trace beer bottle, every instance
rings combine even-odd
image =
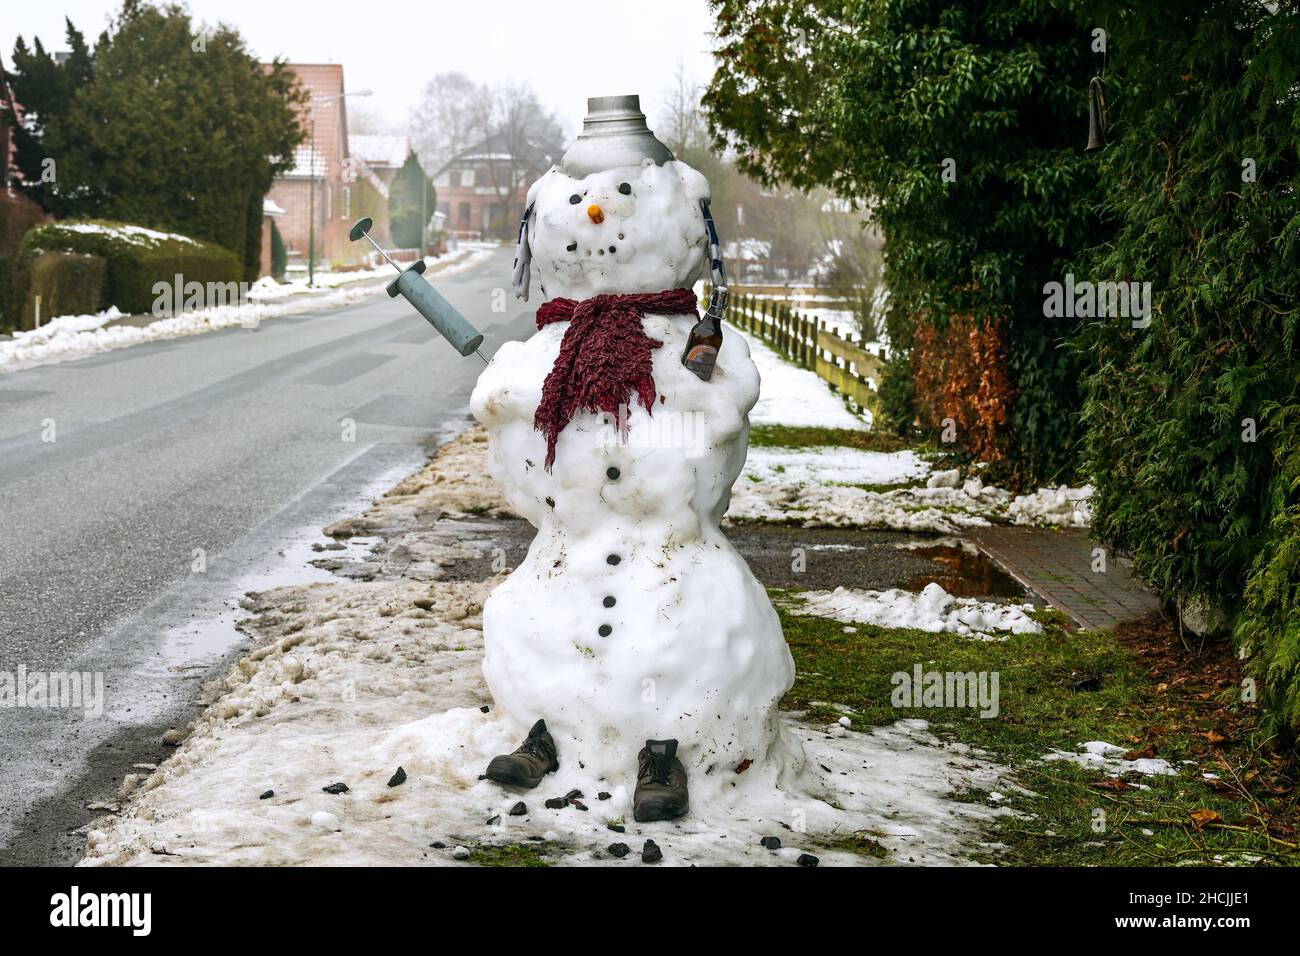
[[[720,319],[710,309],[691,330],[682,359],[682,364],[704,381],[710,381],[722,342],[722,327]]]

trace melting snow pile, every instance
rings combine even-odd
[[[1025,634],[1042,633],[1042,626],[1028,615],[1035,609],[1032,604],[998,604],[966,598],[959,599],[949,594],[939,584],[931,582],[919,594],[898,589],[883,591],[858,590],[840,587],[831,592],[804,592],[798,595],[805,603],[794,608],[796,613],[825,617],[850,623],[864,623],[886,628],[911,628],[935,633],[947,632],[985,640],[1003,640],[1008,633]]]
[[[1100,770],[1114,777],[1127,773],[1135,773],[1148,776],[1175,775],[1179,772],[1166,759],[1141,757],[1134,759],[1126,759],[1125,755],[1130,752],[1125,748],[1101,741],[1090,741],[1080,744],[1081,752],[1055,750],[1040,759],[1048,761],[1064,760],[1088,768]]]
[[[1009,514],[1015,524],[1037,524],[1066,527],[1087,527],[1091,520],[1091,511],[1088,499],[1092,496],[1093,488],[1090,484],[1076,489],[1063,485],[1054,488],[1043,488],[1032,494],[1019,496],[1013,500],[1008,509]]]
[[[622,781],[595,782],[572,760],[529,792],[478,779],[490,757],[518,746],[521,730],[495,708],[482,677],[481,605],[497,579],[485,582],[344,581],[279,589],[254,596],[249,605],[256,615],[244,625],[258,643],[207,691],[209,706],[185,733],[176,752],[155,770],[126,778],[121,810],[94,822],[83,865],[465,865],[456,847],[533,846],[554,864],[632,866],[643,840],[655,839],[667,865],[790,865],[801,852],[813,853],[824,865],[957,864],[991,848],[980,832],[1008,809],[954,800],[953,793],[1007,788],[1006,771],[968,748],[934,738],[924,721],[907,720],[859,734],[836,727],[834,734],[782,717],[783,728],[805,751],[809,765],[798,789],[774,790],[728,768],[716,771],[737,785],[710,799],[693,799],[689,816],[670,823],[636,824],[628,808],[636,755]],[[882,860],[826,846],[858,833],[877,840],[887,853]],[[581,805],[544,806],[578,787]],[[634,855],[620,861],[607,851],[617,841],[633,847]],[[784,847],[775,853],[758,845],[764,836],[778,836]],[[347,784],[346,793],[325,793],[335,783]],[[399,766],[406,780],[390,786]]]

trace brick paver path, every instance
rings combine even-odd
[[[1093,549],[1099,547],[1082,529],[1046,529],[1016,526],[967,529],[967,537],[1022,584],[1071,617],[1085,630],[1108,628],[1123,622],[1141,617],[1158,607],[1158,599],[1131,576],[1127,567],[1107,552],[1104,573],[1095,572]]]

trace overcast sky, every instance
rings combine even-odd
[[[347,89],[372,89],[371,98],[351,101],[405,132],[405,120],[428,78],[439,71],[458,70],[478,81],[521,80],[530,82],[543,102],[555,110],[569,135],[578,131],[588,96],[639,93],[652,129],[661,115],[661,104],[679,63],[692,82],[705,85],[712,75],[709,32],[713,27],[706,0],[552,0],[546,3],[499,0],[427,0],[421,4],[324,1],[305,3],[277,0],[189,0],[188,7],[197,20],[235,25],[260,59],[279,55],[293,62],[335,62],[343,64]],[[15,38],[39,36],[48,49],[65,49],[63,18],[69,16],[92,44],[119,6],[118,0],[45,0],[40,4],[4,0],[5,12],[0,19],[0,57],[10,66]]]

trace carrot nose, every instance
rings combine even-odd
[[[593,223],[598,224],[602,223],[604,219],[604,214],[598,204],[591,204],[587,210],[587,214]]]

